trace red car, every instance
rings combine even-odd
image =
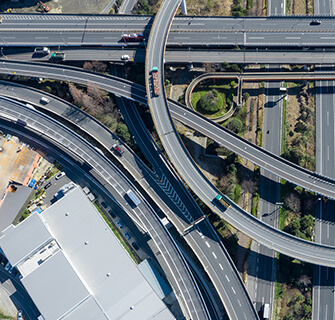
[[[113,149],[119,153],[121,156],[124,152],[121,148],[116,145],[118,144],[114,144],[113,147]]]
[[[122,37],[123,41],[128,42],[142,42],[144,38],[143,39],[143,34],[123,34]]]

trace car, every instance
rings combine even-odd
[[[55,177],[56,180],[58,180],[62,178],[65,174],[65,172],[62,172],[58,173]]]
[[[10,274],[12,273],[15,267],[13,266],[8,270]]]
[[[9,261],[8,261],[5,267],[5,270],[8,271],[10,269],[11,265]]]
[[[125,61],[130,59],[129,55],[123,55],[120,57],[122,58],[120,59]]]
[[[102,207],[106,209],[107,208],[107,204],[105,202],[101,202]]]
[[[45,190],[49,188],[52,184],[51,182],[48,182],[44,187]]]
[[[19,310],[17,316],[17,320],[23,320],[23,314],[22,310]]]
[[[127,239],[129,240],[131,237],[130,233],[129,232],[125,232],[124,234]]]
[[[144,34],[139,34],[134,33],[130,34],[123,34],[122,36],[122,40],[126,42],[142,42],[144,40],[143,35]]]
[[[118,144],[114,144],[113,147],[113,149],[119,153],[121,156],[124,152],[121,148],[116,145]]]
[[[320,22],[322,21],[318,20],[315,19],[311,21],[310,24],[311,25],[319,25],[322,23]]]
[[[3,257],[1,261],[1,263],[4,267],[6,265],[8,261],[7,258]]]
[[[110,210],[108,211],[109,215],[113,218],[116,218],[116,216],[113,211],[114,210]]]
[[[271,133],[270,132],[270,130],[267,130],[267,134]]]
[[[123,227],[123,226],[120,220],[119,220],[116,222],[120,229],[124,228]]]
[[[139,247],[137,243],[135,242],[133,242],[132,245],[135,250],[139,250]]]

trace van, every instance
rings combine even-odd
[[[40,100],[40,102],[44,104],[48,104],[50,101],[50,99],[45,97],[42,97]]]
[[[140,204],[141,202],[133,192],[129,189],[126,193],[124,197],[125,197],[125,199],[132,208],[134,208]]]
[[[50,49],[47,47],[36,47],[34,51],[35,54],[50,54]]]

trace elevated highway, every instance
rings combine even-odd
[[[310,24],[313,17],[266,17],[256,18],[208,17],[178,16],[173,21],[167,44],[168,47],[197,47],[216,46],[223,47],[227,46],[254,47],[304,47],[333,47],[334,33],[334,17],[320,18],[322,22],[318,27]],[[122,34],[126,33],[141,32],[147,37],[154,19],[150,16],[96,15],[73,15],[1,14],[3,21],[0,26],[0,46],[34,46],[41,45],[66,47],[71,46],[124,46],[125,44],[121,39]],[[138,44],[130,43],[134,46]]]

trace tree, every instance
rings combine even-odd
[[[242,131],[243,127],[243,123],[238,119],[234,118],[230,120],[227,125],[227,128],[235,133],[240,133]]]
[[[242,189],[245,190],[251,194],[252,194],[258,190],[258,187],[256,182],[250,179],[246,180],[243,180],[242,184],[241,185]]]
[[[243,96],[243,100],[246,101],[249,99],[250,95],[248,92],[244,92]]]
[[[107,64],[103,62],[98,61],[94,61],[90,62],[91,61],[88,61],[84,63],[83,68],[86,70],[92,71],[94,72],[101,73],[103,74],[107,72]]]
[[[284,199],[284,203],[285,207],[294,212],[300,212],[301,208],[301,201],[299,197],[296,193],[291,193]]]
[[[201,108],[204,112],[212,114],[218,111],[222,108],[223,104],[223,100],[221,96],[218,91],[214,89],[214,90],[209,91],[204,95],[203,95],[199,101],[199,104]]]
[[[124,142],[129,143],[131,138],[131,136],[127,126],[125,124],[119,123],[117,128],[116,132],[119,136]]]

